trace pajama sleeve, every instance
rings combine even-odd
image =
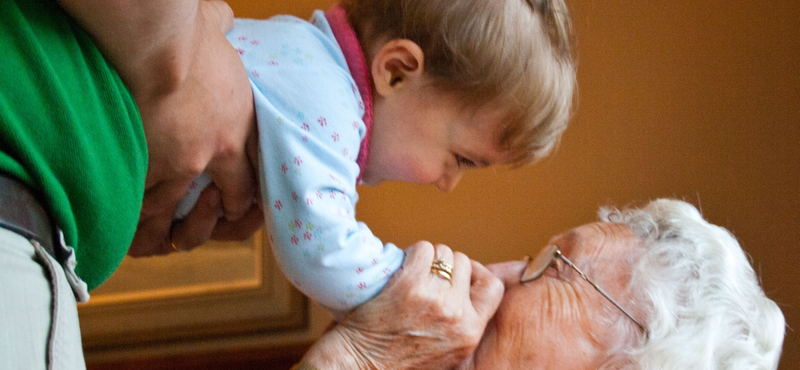
[[[292,17],[282,17],[269,21],[238,20],[228,37],[241,56],[250,75],[254,93],[259,135],[260,184],[262,200],[271,244],[278,263],[289,280],[301,291],[335,313],[342,313],[374,297],[403,262],[404,252],[392,244],[383,244],[366,225],[356,220],[355,207],[358,197],[356,186],[360,171],[356,159],[367,130],[362,120],[364,112],[363,103],[336,42],[323,22],[303,23]],[[291,34],[291,41],[268,35],[282,35]]]

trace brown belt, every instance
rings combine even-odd
[[[55,234],[52,222],[48,214],[39,202],[31,189],[17,180],[0,173],[0,227],[10,230],[28,239],[36,240],[53,256],[59,261],[59,257],[55,253]]]

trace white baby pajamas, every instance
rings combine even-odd
[[[392,244],[384,244],[362,223],[355,220],[355,207],[358,197],[356,187],[365,162],[371,116],[371,99],[363,54],[341,8],[336,6],[326,13],[317,10],[309,22],[290,16],[280,16],[265,20],[236,19],[227,37],[242,58],[253,87],[259,134],[260,185],[268,232],[275,256],[283,272],[298,289],[336,314],[340,314],[374,297],[403,262],[404,252]],[[191,208],[204,184],[187,195],[189,205],[182,205],[184,213]]]

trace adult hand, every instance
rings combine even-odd
[[[488,321],[493,315],[502,299],[503,284],[483,266],[460,253],[453,253],[447,246],[437,245],[436,252],[430,243],[420,242],[406,250],[407,256],[402,269],[398,270],[384,289],[377,297],[345,316],[339,324],[321,338],[304,357],[305,362],[321,369],[448,369],[461,362],[475,350]],[[453,278],[451,282],[429,272],[435,256],[446,260],[451,254],[453,259]]]
[[[135,256],[170,252],[173,244],[183,250],[189,250],[204,242],[211,236],[227,239],[245,238],[253,233],[262,223],[262,213],[254,202],[256,191],[255,171],[245,149],[256,147],[255,123],[252,92],[244,67],[237,54],[223,34],[232,26],[233,14],[225,3],[202,1],[196,19],[196,55],[185,79],[177,89],[165,95],[156,95],[154,99],[140,102],[150,157],[145,196],[139,225],[129,253]],[[185,193],[189,183],[204,170],[217,185],[208,191],[220,193],[203,203],[204,208],[196,209],[187,216],[184,221],[170,229],[176,205]],[[222,211],[226,217],[218,219]]]
[[[173,224],[170,238],[175,245],[175,249],[182,251],[189,251],[210,239],[219,240],[241,240],[249,236],[263,225],[263,212],[259,209],[253,209],[240,219],[236,221],[230,221],[219,217],[222,211],[222,196],[216,185],[212,183],[203,190],[195,206],[182,221]],[[136,257],[156,254],[151,252],[143,255],[136,254],[140,249],[131,248],[129,254]],[[175,252],[171,249],[162,248],[157,252]]]
[[[257,189],[254,167],[246,154],[256,146],[255,122],[252,93],[244,66],[224,34],[232,25],[233,15],[231,9],[222,1],[174,0],[59,0],[60,4],[91,34],[104,55],[116,69],[132,93],[140,109],[149,152],[149,164],[140,221],[129,253],[135,256],[169,253],[173,242],[182,249],[190,249],[205,241],[208,236],[230,239],[241,239],[250,235],[261,225],[261,213],[253,201]],[[176,206],[190,182],[202,172],[208,173],[217,186],[203,204],[172,231],[172,219]],[[221,221],[216,220],[221,211],[226,215]]]

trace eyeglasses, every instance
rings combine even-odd
[[[561,252],[557,245],[549,245],[540,251],[536,258],[531,259],[527,255],[528,265],[521,275],[520,282],[523,284],[537,279],[542,276],[545,270],[551,267],[556,267],[557,259],[561,260],[574,270],[585,280],[590,284],[602,295],[630,319],[647,335],[647,329],[640,322],[635,319],[602,289],[590,279],[569,260]]]

